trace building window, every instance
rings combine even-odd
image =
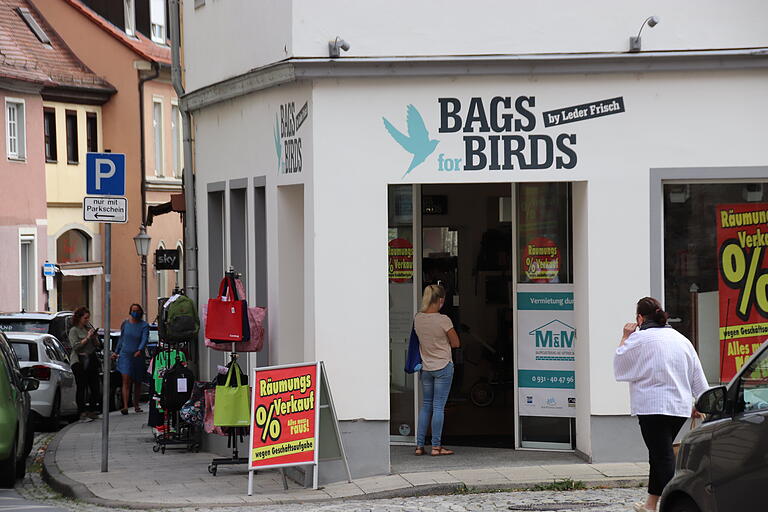
[[[76,164],[79,162],[78,145],[78,137],[77,116],[77,112],[67,110],[65,115],[66,127],[67,159],[69,164]]]
[[[59,310],[73,310],[80,306],[88,306],[90,302],[90,293],[92,282],[92,277],[88,275],[68,275],[58,274],[56,279],[57,303]],[[68,264],[90,262],[90,247],[91,239],[85,232],[75,229],[71,229],[59,236],[56,242],[56,259],[58,264],[65,268]]]
[[[708,184],[694,183],[665,183],[663,187],[664,309],[671,314],[670,324],[690,339],[698,353],[709,384],[727,383],[744,364],[765,339],[763,327],[768,320],[768,300],[764,299],[768,285],[768,260],[764,256],[766,248],[761,241],[768,216],[768,183],[744,183],[725,182]]]
[[[174,174],[175,178],[181,178],[182,174],[183,160],[183,156],[181,152],[182,142],[181,117],[179,107],[176,105],[172,105],[171,125],[172,131],[173,158]]]
[[[164,176],[163,153],[163,143],[162,102],[158,101],[153,101],[153,132],[154,148],[155,174],[160,177]]]
[[[166,12],[165,7],[165,0],[150,0],[150,11],[151,33],[151,38],[155,43],[166,44],[166,39],[165,16]]]
[[[46,162],[57,162],[57,150],[56,127],[56,117],[55,110],[51,108],[44,108],[44,133],[45,155]]]
[[[86,114],[86,125],[87,147],[87,152],[98,152],[98,133],[97,114],[90,112]]]
[[[25,159],[25,115],[24,102],[21,100],[12,100],[6,99],[6,139],[7,157],[10,159],[21,160]]]
[[[125,33],[129,36],[135,36],[135,7],[134,0],[124,0],[124,15]]]
[[[33,311],[37,310],[36,301],[35,271],[36,267],[35,262],[35,239],[34,235],[24,234],[20,238],[20,289],[21,309],[27,311]]]

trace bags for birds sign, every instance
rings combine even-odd
[[[432,105],[405,105],[405,123],[401,113],[393,112],[382,120],[384,128],[394,141],[410,156],[410,160],[404,159],[403,179],[419,168],[448,172],[505,171],[526,170],[573,170],[578,164],[578,138],[572,124],[626,112],[623,97],[616,97],[567,107],[540,109],[542,101],[535,95],[499,96],[489,97],[437,97]]]

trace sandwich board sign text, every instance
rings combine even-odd
[[[323,460],[343,459],[350,482],[351,476],[343,447],[333,402],[322,362],[311,362],[254,369],[251,406],[248,495],[252,495],[253,485],[253,471],[271,468],[283,468],[291,466],[314,466],[313,479],[313,488],[318,489],[318,471],[321,451]]]
[[[124,197],[97,197],[85,196],[83,203],[83,219],[87,222],[114,223],[127,223],[127,199]]]

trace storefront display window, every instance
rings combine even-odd
[[[571,206],[571,185],[567,183],[529,183],[517,185],[518,237],[518,283],[572,283],[571,238],[570,212]]]
[[[768,259],[764,256],[768,247],[768,185],[760,183],[664,184],[664,290],[665,308],[671,315],[670,324],[691,340],[698,352],[709,384],[728,381],[739,370],[754,351],[768,336]]]

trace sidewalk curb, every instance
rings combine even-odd
[[[262,506],[273,504],[325,503],[367,500],[416,497],[434,495],[481,493],[530,490],[538,485],[546,485],[560,479],[502,484],[477,484],[469,485],[463,482],[426,484],[339,498],[328,497],[319,495],[315,498],[291,498],[289,494],[283,499],[270,495],[271,502],[260,503],[256,502],[244,502],[205,504],[206,508],[218,508],[225,507],[232,508]],[[77,423],[73,423],[60,430],[48,445],[43,461],[42,478],[50,487],[64,496],[99,506],[125,510],[139,510],[193,508],[200,505],[193,503],[143,503],[127,502],[102,498],[94,494],[87,486],[68,477],[61,472],[55,460],[58,447],[61,440]],[[572,480],[581,481],[588,488],[638,487],[647,485],[647,478],[610,477],[598,480],[579,480],[577,476]]]

